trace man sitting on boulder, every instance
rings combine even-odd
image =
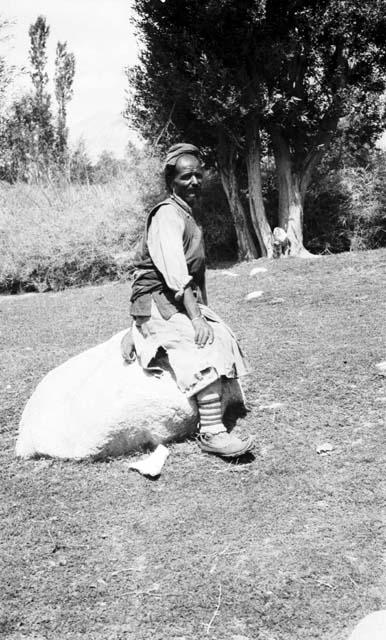
[[[252,437],[240,438],[227,431],[222,421],[221,407],[222,379],[238,377],[247,373],[245,362],[233,333],[207,305],[205,281],[205,258],[202,229],[195,220],[195,212],[200,199],[203,171],[198,148],[190,144],[181,143],[172,146],[168,151],[165,164],[165,180],[170,196],[154,207],[147,217],[142,243],[136,257],[131,299],[131,314],[134,320],[132,330],[122,341],[122,352],[126,359],[132,358],[132,341],[139,361],[144,369],[162,364],[162,357],[174,373],[178,387],[189,397],[196,396],[200,420],[198,443],[203,451],[226,457],[239,457],[252,448]]]

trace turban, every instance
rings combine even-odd
[[[175,166],[177,161],[180,156],[188,154],[189,155],[193,155],[198,158],[200,154],[199,149],[195,146],[191,144],[187,143],[180,143],[172,145],[168,151],[166,157],[165,164],[165,168],[171,166]]]

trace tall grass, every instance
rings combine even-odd
[[[147,160],[146,171],[137,165],[107,184],[81,185],[67,183],[38,185],[0,183],[0,292],[6,292],[59,290],[66,287],[121,277],[130,271],[133,251],[143,227],[143,221],[151,201],[156,200],[161,189],[159,161],[155,158]]]
[[[128,277],[132,269],[132,260],[138,240],[142,233],[145,216],[152,205],[165,195],[160,161],[156,157],[139,155],[134,163],[116,177],[102,184],[83,185],[57,181],[42,185],[14,184],[0,182],[0,293],[10,292],[59,290],[68,287]],[[208,257],[210,261],[229,259],[237,255],[235,232],[223,191],[219,183],[212,178],[207,180],[203,195],[205,215],[202,220]]]

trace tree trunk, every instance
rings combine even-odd
[[[258,251],[252,236],[248,227],[247,215],[239,196],[239,191],[235,163],[235,146],[231,143],[227,142],[222,137],[218,146],[217,160],[218,158],[218,167],[222,183],[228,202],[230,210],[234,223],[238,246],[238,259],[245,260],[253,259],[258,257]]]
[[[266,216],[264,203],[262,193],[262,188],[260,154],[260,141],[259,130],[257,124],[256,117],[252,116],[247,126],[246,134],[247,142],[246,160],[248,179],[250,214],[254,230],[258,239],[262,256],[273,257],[273,242],[271,229]]]
[[[277,130],[272,133],[272,141],[275,159],[278,185],[279,200],[278,213],[279,227],[285,230],[291,244],[289,252],[291,256],[306,257],[311,257],[312,254],[306,250],[303,244],[303,208],[305,195],[309,181],[309,174],[303,176],[294,170],[291,158],[289,147],[282,135]]]

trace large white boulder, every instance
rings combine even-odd
[[[169,441],[182,439],[194,432],[197,426],[198,414],[195,400],[186,398],[179,390],[171,374],[166,371],[159,377],[145,373],[137,362],[130,364],[125,363],[120,353],[120,342],[126,330],[115,335],[109,340],[74,357],[51,371],[44,377],[27,403],[21,418],[15,453],[20,457],[28,458],[42,455],[70,459],[79,459],[122,455]],[[223,410],[230,404],[243,404],[244,400],[240,384],[236,380],[227,382],[224,386]]]
[[[371,613],[364,617],[357,625],[351,634],[348,640],[386,640],[386,610],[380,610]]]

